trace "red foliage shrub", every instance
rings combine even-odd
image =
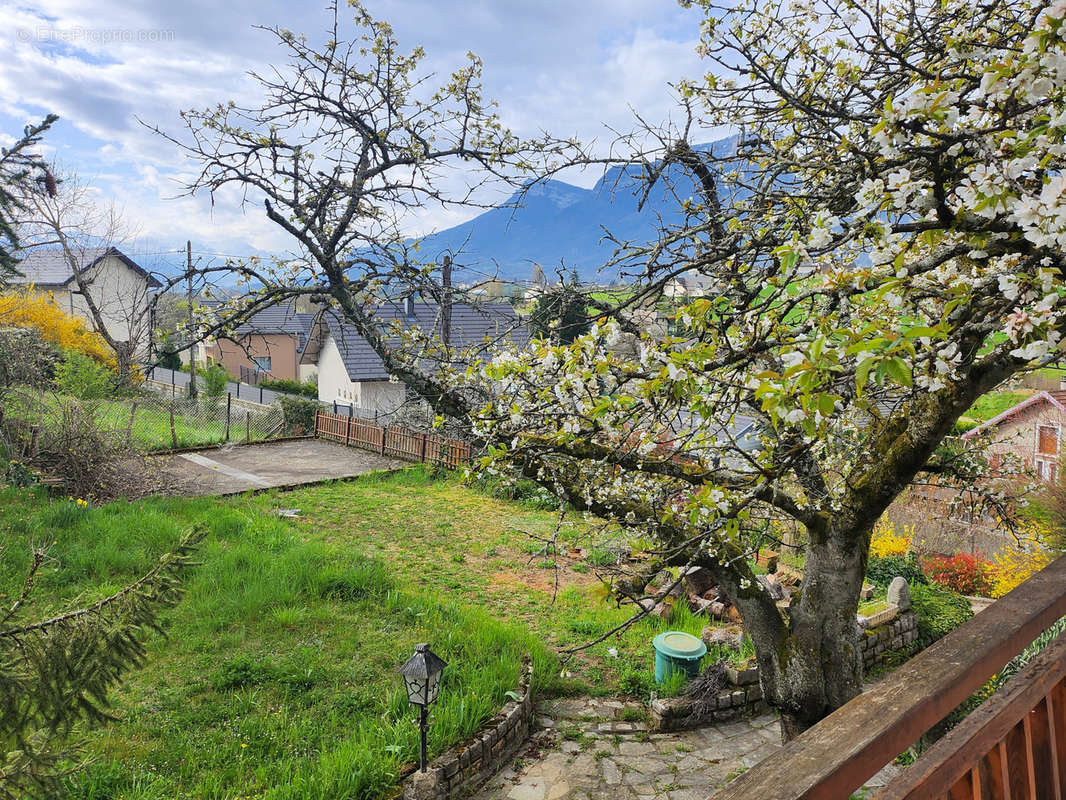
[[[953,556],[945,556],[933,555],[925,557],[922,561],[922,570],[930,581],[960,594],[987,596],[991,593],[993,566],[982,554],[972,555],[964,553],[959,553]]]

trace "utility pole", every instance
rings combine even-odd
[[[187,240],[187,287],[188,323],[189,335],[195,339],[195,322],[193,304],[193,283],[191,249],[191,240]],[[195,346],[194,340],[189,347],[189,364],[190,368],[189,395],[192,399],[197,397]]]
[[[451,304],[451,270],[452,264],[450,255],[444,254],[442,264],[442,290],[441,337],[444,346],[447,348],[450,342]]]

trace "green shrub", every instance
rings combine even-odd
[[[110,372],[98,362],[82,353],[74,351],[65,351],[63,360],[56,365],[54,382],[57,389],[61,392],[82,399],[98,399],[108,397],[114,393],[114,380]]]
[[[286,430],[286,434],[293,435],[308,434],[314,432],[315,415],[318,410],[325,408],[324,404],[308,398],[288,396],[281,396],[278,401],[284,414]]]
[[[200,374],[203,380],[204,388],[204,393],[207,397],[216,398],[222,397],[226,392],[226,388],[230,377],[227,371],[221,365],[210,365],[200,370]]]
[[[472,487],[482,493],[494,498],[518,502],[532,510],[554,510],[559,508],[560,499],[548,490],[529,479],[495,475],[481,474],[471,482]]]
[[[179,355],[176,350],[164,349],[159,353],[158,360],[158,365],[163,368],[178,371],[182,370],[182,363]]]
[[[318,395],[318,391],[317,382],[310,381],[303,383],[290,379],[270,379],[259,381],[258,386],[267,389],[280,392],[304,396],[317,399]]]
[[[13,384],[22,384],[38,388],[47,386],[53,380],[56,364],[62,360],[62,354],[60,350],[43,339],[40,332],[35,328],[0,328],[0,386],[9,386]]]
[[[965,598],[949,590],[934,584],[929,585],[912,583],[911,588],[912,607],[917,617],[918,641],[920,647],[925,648],[944,636],[973,616],[971,605]]]
[[[640,698],[648,698],[652,692],[658,689],[653,672],[646,669],[634,669],[628,666],[619,676],[620,687],[625,694]]]
[[[866,577],[868,582],[878,586],[887,586],[895,576],[903,576],[912,586],[916,584],[925,585],[929,582],[920,565],[916,554],[909,554],[905,556],[894,556],[874,557],[869,560]]]

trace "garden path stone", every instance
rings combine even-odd
[[[780,749],[780,727],[776,714],[764,714],[750,719],[714,725],[695,730],[665,733],[648,733],[642,725],[629,722],[645,710],[640,704],[594,698],[564,698],[545,703],[537,708],[537,729],[532,733],[530,753],[540,753],[532,761],[524,750],[513,763],[491,779],[471,800],[706,800],[725,783]],[[893,770],[887,769],[870,781],[870,786],[881,785]],[[560,740],[559,731],[565,732],[568,738]]]

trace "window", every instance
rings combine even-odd
[[[1037,459],[1035,463],[1036,472],[1039,479],[1046,482],[1053,482],[1056,480],[1057,470],[1056,466],[1053,462]]]
[[[1037,452],[1041,454],[1058,456],[1059,451],[1059,430],[1058,426],[1052,425],[1038,425],[1038,431]]]
[[[269,372],[271,369],[271,357],[267,356],[263,357],[253,357],[252,361],[255,367],[256,372]]]

